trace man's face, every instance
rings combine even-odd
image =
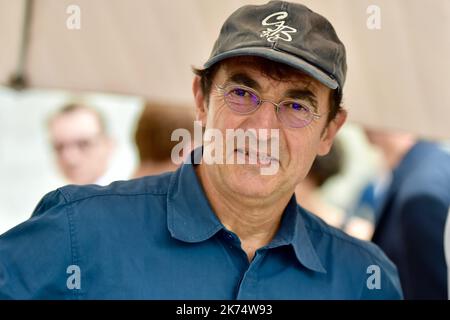
[[[279,130],[279,167],[276,173],[272,175],[261,175],[260,164],[245,164],[203,165],[211,181],[221,188],[226,188],[230,192],[235,192],[248,197],[263,198],[268,199],[292,194],[296,185],[304,179],[308,172],[316,155],[324,155],[328,152],[337,131],[345,120],[345,112],[338,114],[336,120],[327,125],[327,113],[329,109],[329,103],[330,89],[310,77],[297,73],[282,81],[275,80],[261,73],[255,65],[231,60],[219,68],[214,78],[209,100],[209,106],[207,106],[198,86],[194,85],[194,93],[196,97],[198,116],[206,125],[206,129],[215,128],[220,130],[225,138],[225,129],[256,129]],[[276,103],[292,97],[292,92],[308,92],[314,101],[316,112],[322,115],[319,119],[312,121],[308,126],[301,128],[292,128],[280,122],[277,117],[273,103],[264,102],[255,112],[247,115],[237,114],[226,105],[223,94],[219,92],[214,84],[221,85],[244,85],[253,89],[258,92],[261,99],[272,101]],[[223,151],[227,158],[239,155],[226,153],[226,147],[224,144]],[[311,98],[304,102],[311,106]],[[258,138],[270,140],[271,136],[263,137]]]
[[[91,111],[80,109],[74,111],[59,115],[54,118],[50,124],[50,134],[51,140],[57,159],[58,166],[64,175],[71,183],[80,184],[86,184],[95,183],[106,171],[111,150],[111,142],[102,133],[98,119]]]

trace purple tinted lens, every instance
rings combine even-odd
[[[281,122],[290,127],[297,128],[305,127],[311,122],[312,118],[312,114],[310,110],[306,107],[299,103],[292,102],[281,103],[278,115]]]
[[[255,110],[258,106],[259,102],[259,98],[253,93],[243,88],[232,88],[225,94],[225,98],[228,105],[231,109],[239,113],[249,113]]]

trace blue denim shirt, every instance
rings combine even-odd
[[[310,299],[400,299],[402,295],[396,268],[374,244],[357,240],[327,225],[321,220],[299,207],[293,197],[285,209],[280,227],[274,239],[266,246],[258,250],[253,260],[249,262],[237,236],[225,228],[212,211],[192,164],[185,164],[175,172],[128,181],[115,182],[106,187],[94,186],[66,186],[46,195],[41,201],[30,219],[0,236],[0,298],[67,299]]]

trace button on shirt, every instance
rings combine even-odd
[[[218,219],[210,206],[195,172],[194,164],[185,164],[175,172],[128,181],[116,182],[106,187],[94,186],[66,186],[48,194],[41,200],[30,219],[0,236],[0,298],[41,299],[397,299],[402,297],[396,268],[375,245],[354,239],[333,228],[298,206],[293,196],[285,209],[279,230],[269,244],[258,250],[250,263],[237,235],[225,228]]]

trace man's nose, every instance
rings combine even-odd
[[[71,145],[67,145],[59,152],[59,156],[64,162],[69,163],[74,163],[78,161],[80,156],[80,151],[75,146]]]
[[[258,109],[251,116],[249,120],[248,127],[256,129],[278,129],[280,125],[277,115],[277,107],[272,101],[263,100],[260,105]]]

